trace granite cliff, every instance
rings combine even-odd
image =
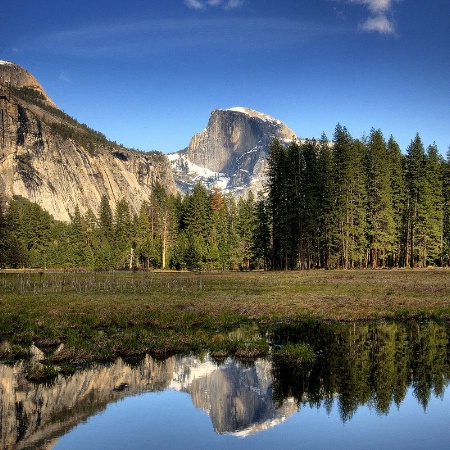
[[[263,189],[265,179],[266,159],[270,143],[274,137],[287,144],[295,136],[294,132],[279,120],[248,108],[239,107],[223,110],[214,110],[204,131],[194,135],[188,147],[178,152],[167,155],[157,152],[146,153],[128,149],[107,140],[105,136],[78,122],[60,110],[46,93],[34,76],[16,64],[0,60],[0,201],[8,200],[15,195],[20,195],[38,204],[59,220],[68,221],[72,218],[77,204],[82,214],[89,209],[97,213],[102,196],[106,196],[113,208],[117,200],[125,198],[134,212],[138,211],[141,203],[149,197],[155,184],[161,183],[169,193],[188,192],[199,180],[207,187],[219,186],[225,191],[244,196],[251,190],[255,194]]]
[[[76,121],[58,109],[39,83],[29,72],[13,63],[0,60],[0,195],[6,200],[15,195],[20,195],[40,205],[58,220],[69,221],[77,205],[82,213],[90,209],[97,213],[102,195],[106,195],[112,207],[118,199],[125,198],[135,212],[149,196],[155,183],[160,182],[170,193],[176,193],[176,188],[170,164],[166,156],[159,152],[145,153],[128,149],[107,140],[105,136]]]
[[[189,191],[199,180],[209,187],[217,185],[227,192],[231,192],[241,195],[251,190],[255,193],[262,189],[265,178],[266,159],[271,141],[276,138],[283,142],[290,142],[295,136],[294,132],[282,122],[272,117],[248,108],[238,107],[224,110],[213,110],[205,130],[195,135],[186,149],[169,155],[174,172],[174,176],[179,189],[183,191]]]

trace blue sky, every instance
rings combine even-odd
[[[445,154],[450,144],[450,0],[131,0],[115,2],[102,0],[39,2],[32,0],[3,1],[0,31],[0,59],[15,62],[33,73],[58,106],[72,116],[125,146],[146,150],[176,151],[187,146],[191,137],[204,128],[213,109],[245,106],[271,115],[285,122],[299,137],[319,137],[323,131],[331,138],[338,122],[346,126],[355,139],[369,134],[372,127],[381,129],[386,139],[392,134],[404,152],[418,131],[426,147],[435,141],[441,153]]]

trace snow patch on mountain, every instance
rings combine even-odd
[[[213,171],[207,168],[198,165],[188,160],[183,154],[177,153],[167,154],[167,156],[172,165],[172,167],[178,187],[183,191],[190,190],[196,184],[200,182],[208,188],[218,187],[224,192],[229,192],[228,187],[230,180],[225,174]]]
[[[242,113],[247,115],[250,117],[257,118],[264,121],[269,122],[271,122],[278,125],[282,124],[282,122],[275,118],[269,115],[244,107],[234,107],[226,110],[226,111],[230,111]]]

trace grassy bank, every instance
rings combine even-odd
[[[442,269],[425,270],[329,271],[230,273],[162,273],[148,272],[98,273],[30,272],[0,273],[0,342],[7,341],[9,346],[0,352],[0,358],[14,357],[14,352],[21,353],[27,345],[34,343],[40,348],[54,351],[61,343],[65,346],[51,356],[54,362],[77,362],[143,354],[166,355],[172,353],[208,349],[220,356],[237,352],[244,358],[246,354],[255,356],[268,350],[262,341],[237,337],[229,338],[228,331],[241,324],[253,322],[261,326],[279,321],[298,321],[306,318],[332,321],[391,320],[425,319],[450,320],[450,271]]]

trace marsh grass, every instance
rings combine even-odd
[[[288,343],[280,347],[278,347],[274,350],[273,357],[276,361],[281,362],[285,364],[296,365],[302,364],[308,362],[312,362],[314,358],[314,352],[312,348],[309,344],[305,343]]]
[[[34,343],[39,347],[53,349],[63,343],[63,348],[48,358],[51,362],[75,365],[94,360],[113,360],[116,356],[137,357],[146,353],[162,357],[177,353],[210,350],[217,359],[232,356],[251,359],[268,351],[261,341],[261,334],[246,335],[229,335],[230,331],[240,325],[253,323],[260,328],[276,322],[294,322],[307,319],[337,321],[407,320],[450,320],[450,271],[444,269],[434,270],[390,270],[221,273],[91,272],[0,272],[0,341],[8,340],[17,349],[8,355],[0,354],[0,359],[22,358],[21,350]]]

